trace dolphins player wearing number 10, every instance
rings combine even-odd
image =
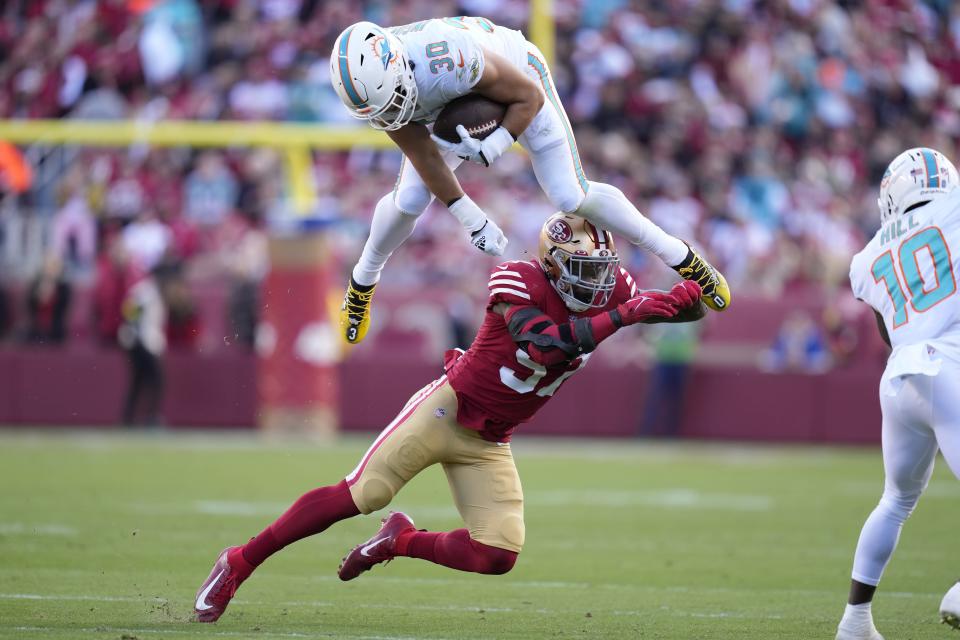
[[[447,532],[418,531],[408,515],[395,511],[385,518],[377,535],[347,553],[338,571],[341,580],[351,580],[380,563],[402,556],[422,559],[455,569],[486,574],[504,574],[512,569],[524,542],[523,493],[509,442],[517,423],[526,422],[555,394],[564,381],[583,367],[598,344],[621,328],[638,323],[695,321],[706,313],[698,283],[682,280],[670,292],[641,290],[620,264],[611,234],[572,214],[556,213],[542,227],[538,260],[505,262],[491,271],[485,319],[468,351],[451,350],[445,357],[445,373],[413,395],[397,416],[375,440],[353,471],[338,483],[306,492],[278,519],[244,545],[224,549],[196,596],[195,612],[199,621],[212,623],[222,615],[242,582],[267,558],[293,542],[320,533],[338,521],[383,509],[412,477],[433,464],[442,464],[455,502],[467,527]],[[582,398],[585,403],[601,402],[601,397]]]
[[[348,343],[360,343],[369,328],[371,297],[387,260],[412,232],[417,220],[435,197],[442,201],[468,232],[475,247],[491,255],[502,255],[507,241],[499,226],[462,191],[454,172],[464,159],[489,166],[517,141],[528,151],[537,180],[553,207],[561,212],[574,213],[657,255],[684,278],[699,283],[705,304],[717,311],[730,305],[730,291],[722,275],[683,241],[671,236],[642,215],[617,187],[587,180],[580,160],[574,136],[543,54],[521,32],[501,27],[481,17],[455,17],[428,20],[387,29],[366,21],[349,26],[336,40],[331,57],[331,82],[350,114],[387,133],[405,155],[395,188],[377,202],[369,236],[348,285],[340,318],[342,335]],[[472,92],[507,106],[501,125],[482,140],[471,137],[462,124],[457,130],[462,140],[454,143],[431,136],[430,126],[447,103]]]
[[[871,602],[904,525],[930,480],[938,448],[955,476],[960,477],[960,299],[957,294],[960,251],[960,182],[956,168],[942,153],[928,148],[912,148],[893,159],[881,181],[879,199],[881,227],[871,241],[851,260],[850,279],[854,295],[874,309],[883,340],[893,348],[880,383],[883,461],[886,479],[881,500],[863,525],[854,558],[848,603],[838,627],[836,640],[883,640],[872,619]],[[948,590],[939,607],[942,621],[960,629],[960,582]],[[950,558],[950,549],[943,549],[943,558]]]

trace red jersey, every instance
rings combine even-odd
[[[607,305],[601,309],[591,309],[575,314],[570,311],[552,285],[537,261],[510,261],[497,266],[491,274],[488,286],[490,294],[484,321],[469,349],[447,368],[448,379],[458,398],[457,420],[462,426],[478,431],[486,440],[506,442],[517,424],[528,421],[549,399],[566,379],[583,367],[591,354],[585,354],[573,360],[547,366],[534,362],[512,338],[504,316],[491,310],[498,303],[536,307],[557,324],[564,324],[578,317],[590,317],[610,310],[636,295],[637,287],[633,279],[623,268],[619,269],[615,288]]]

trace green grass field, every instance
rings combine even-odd
[[[518,441],[514,448],[526,495],[527,544],[515,569],[506,576],[476,576],[404,558],[343,584],[334,575],[343,552],[374,533],[379,519],[371,516],[342,523],[273,557],[244,585],[227,614],[214,626],[190,622],[194,594],[220,549],[254,535],[306,489],[336,481],[352,468],[368,441],[350,439],[331,446],[263,442],[240,436],[120,436],[89,434],[45,435],[0,433],[0,638],[53,638],[331,638],[364,639],[433,638],[626,638],[831,639],[845,600],[852,553],[862,521],[878,499],[883,477],[878,449],[781,448],[576,441]],[[957,576],[955,515],[960,488],[941,463],[926,496],[906,529],[874,607],[877,625],[889,640],[953,637],[936,615],[940,597]],[[445,529],[460,527],[442,472],[435,467],[414,480],[392,506],[409,512],[422,528]]]

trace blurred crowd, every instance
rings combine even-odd
[[[554,0],[557,34],[552,74],[574,127],[587,176],[616,185],[666,231],[700,245],[727,276],[736,294],[787,297],[811,291],[838,305],[842,315],[849,259],[879,225],[876,191],[885,166],[901,149],[931,145],[955,159],[960,130],[960,4],[945,0]],[[362,18],[391,26],[442,15],[485,15],[500,25],[527,30],[529,5],[522,0],[409,0],[404,2],[293,0],[9,0],[0,8],[0,118],[197,119],[281,120],[338,123],[350,120],[329,85],[329,51],[340,29]],[[266,271],[262,221],[283,216],[288,208],[282,165],[274,151],[106,150],[84,149],[56,185],[51,255],[42,272],[66,264],[69,275],[91,269],[98,289],[121,262],[145,273],[159,264],[179,263],[186,274],[219,272],[249,293]],[[314,156],[319,217],[343,220],[334,233],[345,270],[359,252],[376,199],[391,187],[400,163],[398,153],[361,150]],[[386,270],[385,281],[399,286],[449,285],[451,289],[480,292],[488,261],[468,246],[463,231],[445,211],[432,209]],[[512,153],[489,169],[466,167],[459,173],[466,190],[500,221],[511,240],[511,258],[535,249],[540,222],[551,212],[523,156]],[[623,246],[624,261],[645,280],[657,285],[667,274],[643,253]],[[241,260],[224,249],[250,233],[252,248]]]

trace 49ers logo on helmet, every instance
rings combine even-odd
[[[570,241],[573,236],[573,232],[570,226],[566,221],[561,219],[554,222],[547,230],[548,237],[554,242],[558,244],[564,244]]]

